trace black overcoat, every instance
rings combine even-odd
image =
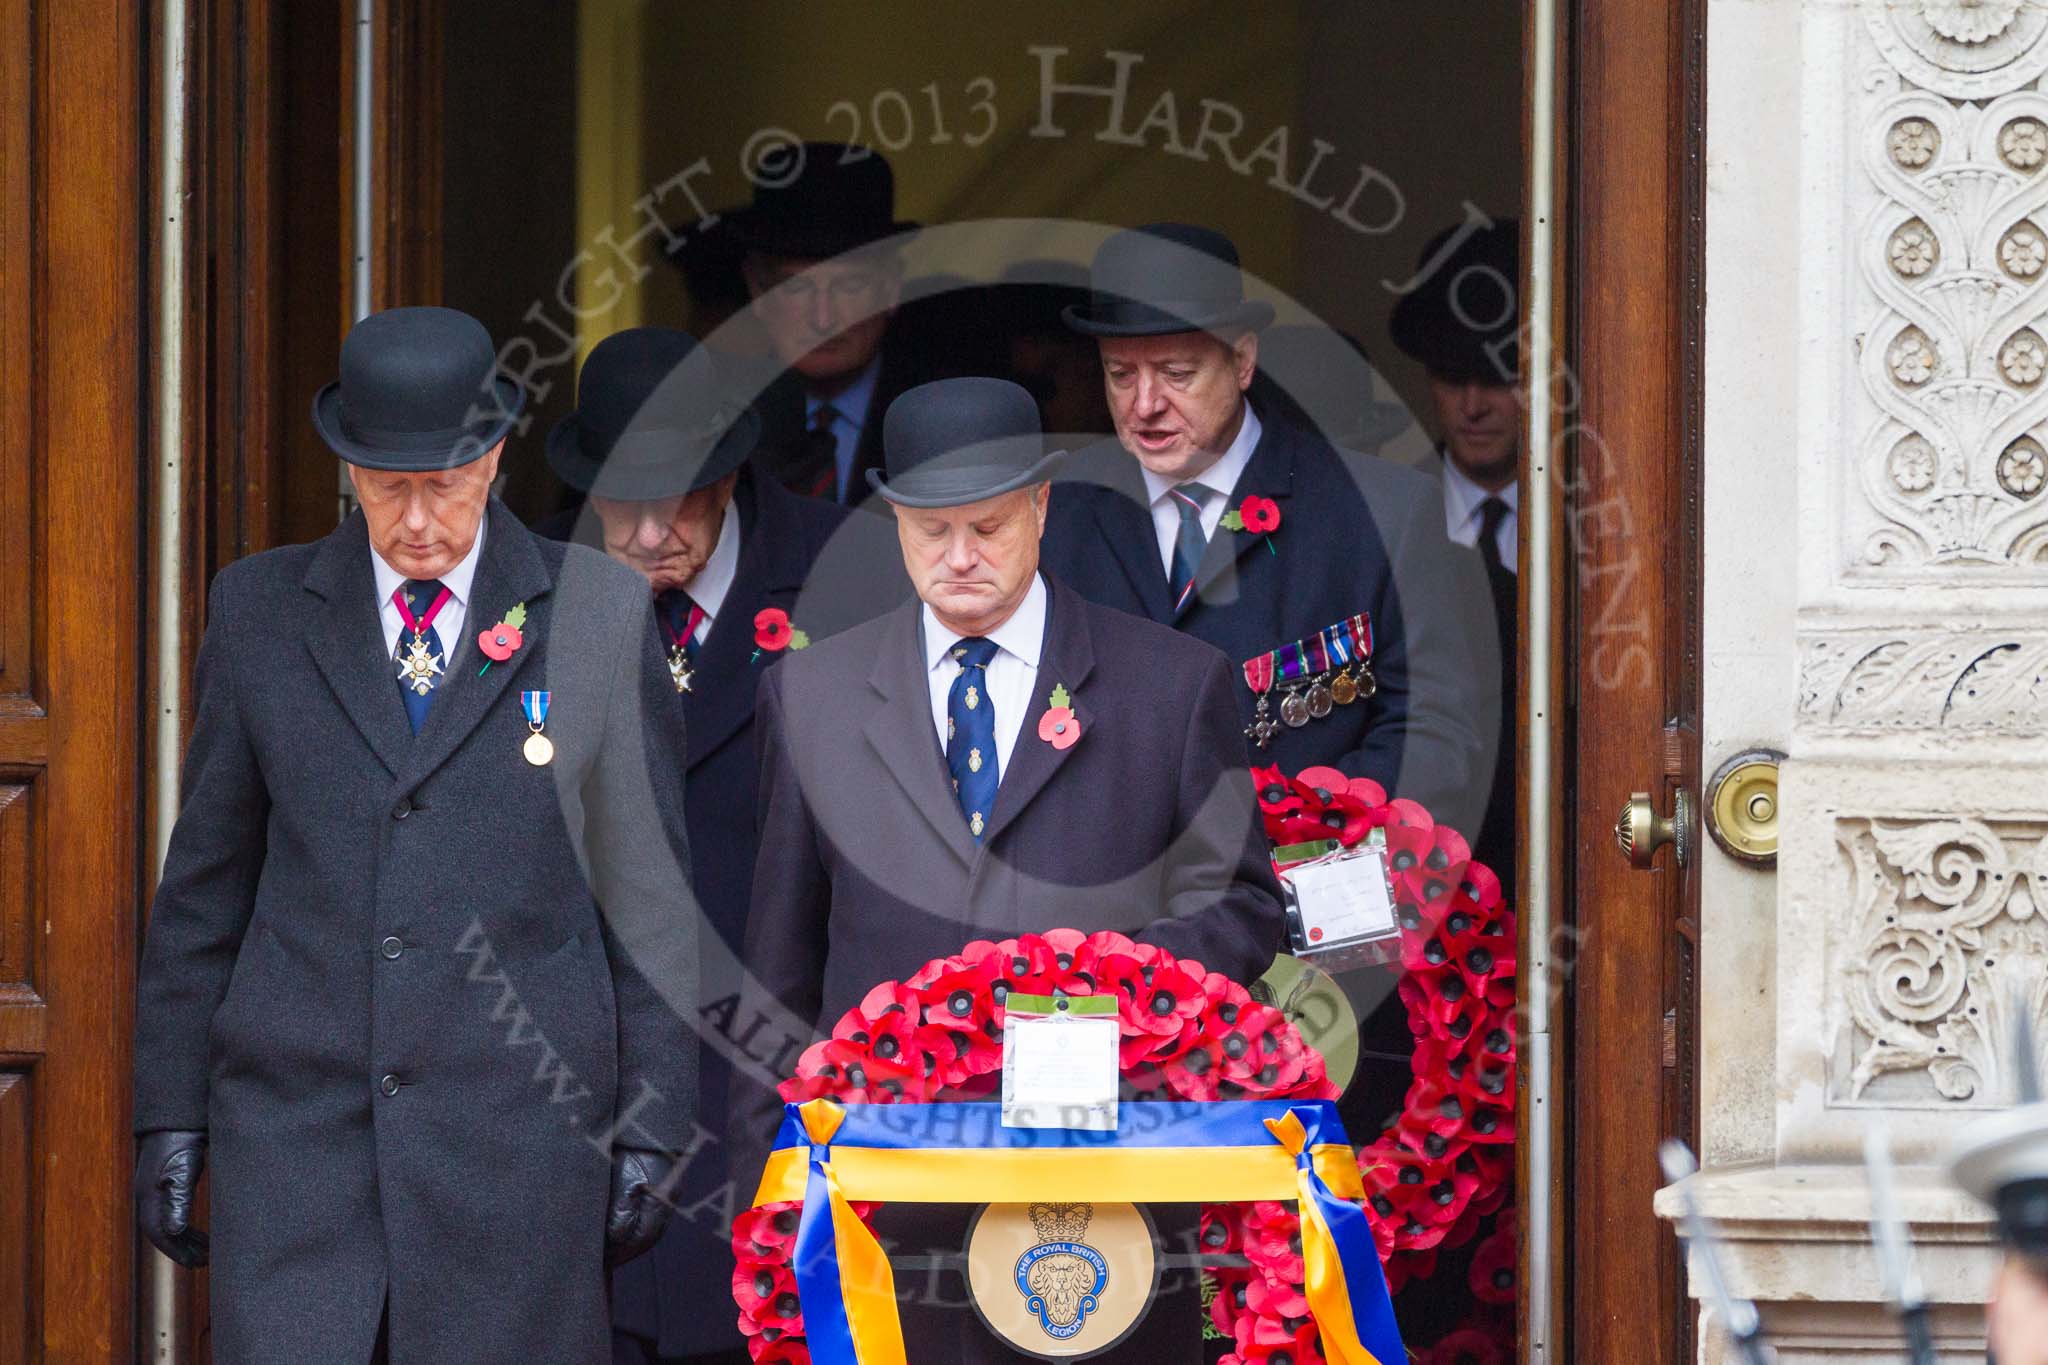
[[[640,579],[596,553],[537,539],[493,499],[466,622],[423,730],[411,735],[382,636],[365,522],[357,513],[321,542],[258,554],[224,569],[212,588],[181,807],[152,914],[137,992],[135,1128],[209,1130],[214,1356],[237,1365],[367,1360],[388,1297],[390,1358],[438,1362],[607,1361],[603,1247],[612,1146],[685,1149],[694,1130],[696,954],[680,771],[663,757],[686,743]],[[549,690],[553,764],[526,763],[522,690]],[[474,635],[524,601],[524,646],[486,671]]]

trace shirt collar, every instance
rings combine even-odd
[[[1037,669],[1043,644],[1049,600],[1043,576],[1034,574],[1026,596],[1009,618],[986,635],[1001,651],[1011,654],[1032,669]],[[936,670],[946,659],[951,648],[965,637],[940,623],[929,604],[922,606],[923,632],[928,670]]]
[[[1441,455],[1442,471],[1448,504],[1460,525],[1479,519],[1481,503],[1488,497],[1499,497],[1508,507],[1511,514],[1519,515],[1519,480],[1512,481],[1497,492],[1485,489],[1466,476],[1447,455]]]
[[[726,504],[718,538],[710,555],[700,570],[683,588],[691,600],[708,616],[716,619],[734,580],[740,549],[741,530],[736,498],[729,498]]]
[[[1262,426],[1250,402],[1242,403],[1243,416],[1238,432],[1224,454],[1205,470],[1189,479],[1169,479],[1140,466],[1148,495],[1148,505],[1156,505],[1182,482],[1200,482],[1226,498],[1234,491],[1262,434]]]
[[[466,613],[469,598],[487,529],[488,515],[487,509],[469,551],[459,563],[439,580],[450,592],[454,603]],[[387,562],[373,547],[371,551],[380,612],[393,600],[394,595],[406,580],[405,576]]]
[[[877,381],[881,357],[879,351],[843,390],[829,398],[807,393],[805,410],[807,427],[821,406],[829,402],[838,415],[835,420],[844,421],[857,431],[864,426]]]

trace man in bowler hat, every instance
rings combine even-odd
[[[1473,552],[1482,568],[1498,646],[1500,694],[1488,801],[1474,845],[1475,854],[1511,882],[1515,861],[1516,707],[1519,618],[1518,571],[1520,400],[1516,387],[1519,365],[1519,221],[1506,219],[1445,229],[1425,245],[1417,264],[1418,284],[1398,300],[1389,319],[1394,343],[1426,368],[1438,447],[1446,529],[1452,542]]]
[[[1242,745],[1251,762],[1292,771],[1327,764],[1421,801],[1450,822],[1478,805],[1470,791],[1478,748],[1460,624],[1436,602],[1449,555],[1434,489],[1426,477],[1374,457],[1343,452],[1246,398],[1259,363],[1259,332],[1273,317],[1272,305],[1244,297],[1236,249],[1223,233],[1170,222],[1113,234],[1094,257],[1089,302],[1066,309],[1068,325],[1095,338],[1117,437],[1076,454],[1056,491],[1044,547],[1048,567],[1096,601],[1166,624],[1221,649],[1233,664],[1233,695],[1243,726],[1270,719],[1266,742]],[[1281,705],[1288,683],[1283,669],[1261,702],[1239,668],[1358,615],[1370,621],[1370,686],[1360,684],[1354,701],[1311,712]],[[1269,507],[1273,524],[1243,515],[1247,498]]]
[[[144,1234],[182,1264],[206,1263],[209,1243],[190,1217],[201,1168],[211,1166],[212,1329],[216,1359],[261,1362],[608,1360],[604,1265],[644,1251],[664,1225],[663,1187],[694,1133],[696,952],[678,752],[686,739],[639,579],[595,552],[536,539],[489,492],[522,392],[495,372],[492,342],[476,320],[447,308],[402,308],[365,318],[344,341],[340,378],[315,398],[314,427],[346,463],[360,507],[323,541],[261,553],[222,570],[211,590],[181,806],[152,913],[138,986],[135,1056],[136,1195]]]
[[[742,268],[755,315],[783,372],[762,393],[758,403],[768,427],[759,466],[793,491],[853,506],[869,495],[866,473],[881,464],[881,418],[894,397],[928,376],[898,317],[904,276],[897,245],[920,225],[896,219],[894,176],[886,157],[872,149],[809,141],[783,149],[783,158],[756,175],[753,203],[724,217],[743,249]]]
[[[816,645],[765,675],[761,688],[761,849],[746,959],[763,987],[816,1032],[823,1032],[870,989],[974,941],[1061,928],[1122,931],[1242,981],[1264,972],[1281,938],[1282,914],[1243,759],[1226,660],[1212,648],[1153,623],[1096,606],[1039,567],[1051,472],[1034,399],[1019,386],[999,379],[965,378],[920,385],[894,402],[884,419],[886,468],[868,479],[894,511],[903,560],[920,600]],[[940,1321],[905,1326],[939,1360],[1014,1359],[962,1310],[926,1309]],[[1195,1359],[1200,1309],[1179,1303],[1149,1316],[1147,1334],[1115,1359]],[[779,1105],[746,1116],[755,1134],[773,1134]],[[1057,689],[1071,715],[1046,719]]]
[[[1440,822],[1472,830],[1485,800],[1471,653],[1472,625],[1458,611],[1455,562],[1434,484],[1427,476],[1370,455],[1340,450],[1249,396],[1272,307],[1244,296],[1236,248],[1222,233],[1186,224],[1160,224],[1111,235],[1096,252],[1088,303],[1067,310],[1068,324],[1096,340],[1117,437],[1079,453],[1054,491],[1044,555],[1052,570],[1097,601],[1171,626],[1221,650],[1231,662],[1231,693],[1239,718],[1238,760],[1295,774],[1311,766],[1333,767],[1425,804]],[[1340,1103],[1348,1132],[1368,1139],[1399,1104],[1408,1082],[1408,1033],[1391,972],[1369,967],[1338,978],[1362,1020],[1361,1067]],[[1339,647],[1366,658],[1343,687],[1334,678]]]
[[[848,529],[846,508],[790,493],[751,465],[761,437],[760,416],[734,392],[729,363],[680,330],[646,326],[617,333],[594,346],[578,379],[578,407],[548,434],[545,454],[556,476],[587,497],[573,532],[637,574],[654,607],[652,622],[687,729],[687,749],[665,757],[685,774],[693,891],[705,924],[698,985],[706,1023],[732,1043],[755,854],[754,701],[760,677],[788,653],[787,633],[761,646],[763,613],[776,613],[817,639],[890,602],[901,575],[892,544],[880,544],[882,523],[860,517]],[[724,1286],[732,1275],[727,1160],[722,1144],[694,1151],[672,1200],[680,1212],[651,1253],[617,1269],[613,1278],[614,1362],[746,1362],[750,1357],[727,1304],[706,1301],[706,1286]],[[763,1082],[730,1066],[715,1042],[706,1042],[702,1055],[700,1113],[725,1114],[733,1088]],[[815,591],[804,592],[821,560],[828,567]]]

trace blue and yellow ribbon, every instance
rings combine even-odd
[[[882,1249],[851,1208],[851,1200],[979,1204],[1000,1190],[1003,1202],[1050,1200],[1109,1202],[1205,1202],[1298,1201],[1307,1297],[1331,1365],[1397,1365],[1406,1360],[1367,1217],[1359,1206],[1363,1184],[1333,1105],[1326,1101],[1123,1103],[1116,1132],[1003,1128],[997,1106],[982,1103],[847,1107],[820,1099],[789,1106],[753,1203],[803,1200],[794,1267],[810,1353],[818,1365],[907,1365],[890,1268]]]

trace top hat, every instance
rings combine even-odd
[[[1504,218],[1468,234],[1440,261],[1447,245],[1465,226],[1461,224],[1437,233],[1423,249],[1416,268],[1430,274],[1394,306],[1389,323],[1391,337],[1397,347],[1424,365],[1433,375],[1449,381],[1509,385],[1516,383],[1519,369],[1519,221]]]
[[[890,404],[884,416],[883,437],[886,474],[872,469],[865,474],[872,489],[893,504],[914,508],[941,508],[971,504],[1048,480],[1062,452],[1045,453],[1038,404],[1024,388],[1005,379],[965,377],[929,382],[907,390]]]
[[[1245,300],[1238,254],[1232,241],[1220,232],[1188,224],[1160,223],[1114,233],[1097,249],[1090,273],[1089,302],[1066,307],[1061,315],[1070,328],[1097,337],[1164,335],[1190,331],[1229,332],[1261,329],[1273,320],[1274,310],[1266,301]]]
[[[525,390],[517,380],[498,372],[492,341],[481,323],[466,313],[443,307],[400,307],[365,316],[350,329],[340,351],[340,378],[318,390],[312,405],[312,422],[320,437],[345,461],[366,468],[398,472],[429,472],[467,465],[501,442],[523,406]]]
[[[590,350],[578,380],[578,407],[549,430],[545,448],[550,467],[566,483],[580,491],[623,501],[646,501],[681,496],[709,486],[736,470],[759,444],[762,423],[755,409],[734,399],[714,353],[680,329],[641,326],[609,335]]]
[[[735,234],[750,250],[798,260],[824,260],[919,228],[919,223],[894,219],[894,179],[889,163],[878,151],[839,143],[807,142],[778,146],[750,174],[755,187],[752,205],[731,215]]]

